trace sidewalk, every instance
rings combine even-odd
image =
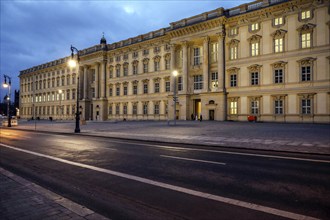
[[[85,125],[80,125],[81,131],[80,135],[87,135],[119,138],[154,141],[214,146],[221,146],[237,148],[258,149],[291,152],[299,152],[323,154],[330,154],[330,124],[304,124],[260,123],[239,122],[195,121],[177,121],[175,126],[172,121],[108,121],[106,122],[89,122]],[[11,128],[18,129],[66,133],[74,133],[75,121],[57,121],[53,122],[47,121],[24,121],[20,120],[19,125]]]
[[[67,219],[76,220],[105,220],[109,219],[98,214],[91,210],[71,201],[40,186],[26,180],[12,173],[5,170],[0,167],[0,211],[2,220],[27,219],[45,219],[49,220],[53,219],[55,220],[59,219],[63,220]]]

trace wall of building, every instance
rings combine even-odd
[[[173,100],[174,84],[173,70],[178,70],[176,114],[179,120],[191,120],[191,115],[201,117],[205,120],[233,120],[246,121],[249,116],[254,116],[261,121],[290,122],[311,122],[330,123],[330,118],[329,33],[329,1],[286,1],[264,0],[242,5],[226,10],[221,8],[172,23],[169,27],[111,44],[103,42],[90,48],[81,50],[79,68],[69,69],[67,65],[68,57],[22,71],[20,75],[21,88],[21,98],[20,113],[22,118],[29,118],[33,117],[61,119],[74,119],[79,75],[79,109],[83,120],[166,120],[174,118],[174,104]]]

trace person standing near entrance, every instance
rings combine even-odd
[[[200,115],[200,122],[202,122],[202,115]]]

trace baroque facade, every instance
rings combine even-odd
[[[50,117],[57,119],[73,119],[76,109],[76,99],[78,95],[81,118],[85,120],[161,120],[174,119],[174,81],[177,87],[176,116],[180,121],[202,116],[207,120],[229,120],[246,121],[249,116],[254,116],[261,121],[284,122],[307,122],[330,123],[330,78],[329,61],[330,57],[329,28],[329,0],[259,0],[229,9],[220,8],[172,23],[168,27],[108,45],[103,37],[98,45],[79,51],[80,58],[79,67],[70,70],[67,64],[70,57],[63,58],[27,69],[20,72],[20,118],[40,117],[46,119]],[[175,69],[179,72],[175,80],[172,74]]]

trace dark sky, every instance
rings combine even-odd
[[[146,1],[134,0],[130,1],[110,0],[23,0],[1,0],[0,21],[1,26],[0,39],[0,63],[1,85],[4,79],[3,73],[12,77],[12,95],[15,89],[19,89],[19,71],[27,69],[34,66],[70,55],[70,45],[72,44],[80,50],[98,44],[104,31],[108,43],[116,42],[133,37],[169,26],[169,23],[222,7],[226,9],[231,8],[250,1],[232,0],[183,0],[179,1],[169,0],[165,1],[161,0]],[[0,97],[2,102],[8,90],[1,87]]]

